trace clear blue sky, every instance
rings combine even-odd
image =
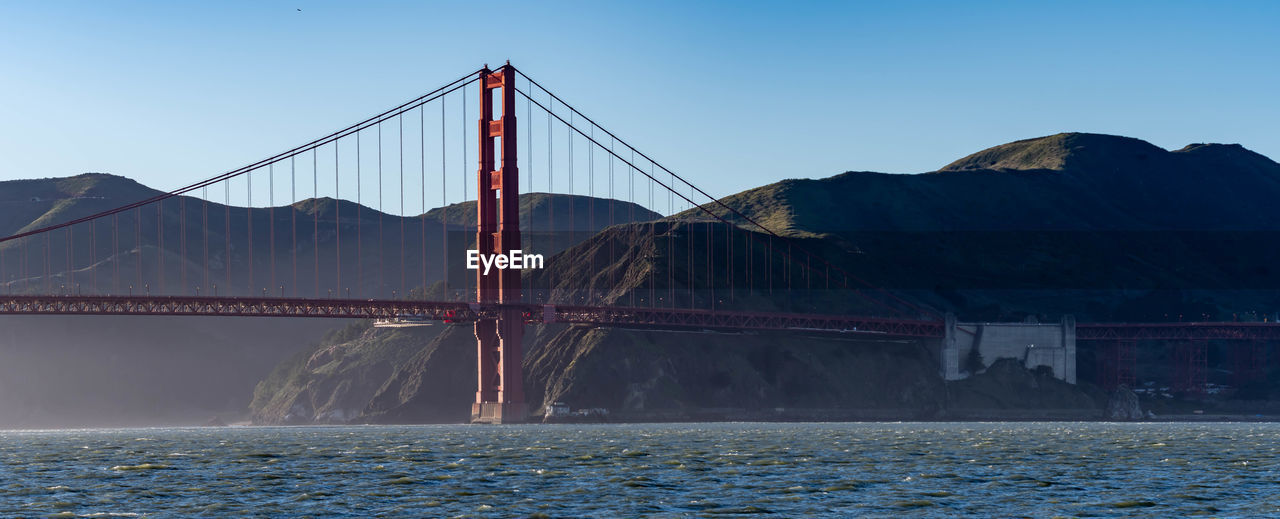
[[[1073,130],[1136,136],[1168,149],[1194,142],[1232,142],[1280,159],[1280,2],[642,2],[293,2],[4,2],[0,12],[0,180],[106,172],[129,176],[156,188],[169,189],[240,166],[374,114],[475,68],[507,59],[658,160],[719,196],[784,178],[829,176],[848,170],[927,172],[978,149],[1017,139]]]

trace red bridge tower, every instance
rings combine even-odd
[[[477,248],[481,254],[506,254],[521,248],[519,213],[517,157],[517,127],[515,113],[515,71],[509,63],[495,72],[485,67],[480,73],[479,157],[477,215]],[[474,326],[478,347],[478,389],[472,412],[472,421],[487,423],[515,423],[525,421],[526,411],[523,391],[522,358],[523,317],[519,309],[503,310],[498,319],[478,320]],[[494,269],[487,274],[477,269],[477,301],[483,303],[519,303],[521,298],[521,274],[519,269]],[[502,111],[500,118],[494,119],[493,90],[500,90]],[[500,139],[502,165],[495,170],[495,139]]]

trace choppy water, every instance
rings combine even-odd
[[[1093,423],[761,424],[728,424],[141,429],[0,432],[0,516],[380,515],[441,516],[708,516],[773,513],[789,516],[904,515],[1053,516],[1184,515],[1245,516],[1280,515],[1280,424],[1097,424]]]

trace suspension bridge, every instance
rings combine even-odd
[[[753,219],[655,161],[508,63],[494,71],[485,66],[401,105],[307,143],[183,187],[126,201],[90,197],[66,206],[59,221],[40,221],[0,240],[0,314],[105,315],[182,315],[383,319],[412,318],[473,325],[477,340],[478,386],[472,414],[476,421],[511,422],[525,419],[521,343],[526,323],[557,323],[701,330],[747,330],[833,333],[880,338],[942,338],[943,316],[859,279],[822,250]],[[1258,366],[1266,342],[1280,340],[1280,326],[1258,323],[1081,324],[1078,338],[1106,342],[1104,385],[1133,384],[1134,345],[1140,340],[1183,340],[1179,355],[1187,387],[1203,386],[1206,340],[1247,342]],[[502,257],[517,251],[547,257],[545,270],[467,268],[467,253]]]

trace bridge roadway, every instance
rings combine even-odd
[[[942,337],[943,323],[934,321],[809,314],[735,312],[655,308],[396,300],[325,299],[136,295],[120,296],[57,295],[49,296],[12,295],[0,297],[0,315],[125,315],[192,316],[284,317],[387,319],[408,316],[444,322],[470,322],[518,314],[527,323],[563,323],[621,327],[708,330],[756,330],[799,331],[872,335],[880,337]]]
[[[814,332],[901,338],[942,338],[945,324],[938,321],[810,314],[719,311],[633,307],[515,304],[438,301],[183,296],[17,295],[0,296],[0,315],[138,315],[388,319],[409,316],[430,320],[455,323],[497,318],[515,313],[528,323],[564,323],[619,327],[732,331],[750,330]],[[1077,340],[1123,341],[1128,340],[1280,340],[1280,323],[1242,322],[1168,322],[1164,323],[1078,323],[1076,330]]]

